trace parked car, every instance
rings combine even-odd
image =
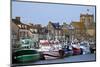
[[[31,62],[36,61],[40,59],[40,53],[35,50],[31,50],[25,49],[27,50],[18,50],[13,53],[13,59],[17,61],[18,62],[30,62],[33,61]]]

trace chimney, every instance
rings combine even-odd
[[[15,19],[20,21],[20,17],[15,17],[17,18]]]

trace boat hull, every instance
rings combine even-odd
[[[59,51],[44,51],[43,53],[44,57],[46,60],[51,59],[58,59],[60,56]]]
[[[20,62],[25,62],[36,61],[40,59],[40,58],[39,54],[33,54],[35,55],[32,54],[30,55],[26,55],[18,56],[17,55],[16,60]]]

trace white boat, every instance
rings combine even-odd
[[[59,52],[60,51],[44,51],[43,54],[46,60],[55,59],[59,58],[60,57]]]
[[[80,43],[80,47],[82,50],[84,55],[85,54],[89,54],[90,52],[90,47],[89,42],[85,41],[84,41]]]
[[[59,50],[61,50],[61,45],[59,44],[60,45],[56,44],[49,45],[51,44],[47,45],[49,46],[45,45],[41,45],[40,50],[39,48],[40,53],[41,51],[43,55],[46,60],[49,59],[56,59],[60,57]]]

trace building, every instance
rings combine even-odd
[[[95,35],[95,30],[94,19],[94,15],[92,14],[87,14],[89,13],[85,14],[80,14],[80,21],[73,21],[69,24],[73,27],[74,27],[74,29],[70,29],[69,33],[72,35],[69,37],[73,36],[74,40],[76,38],[80,40],[83,39],[87,39],[87,40],[91,37],[93,37],[94,39]],[[71,30],[72,30],[72,31],[71,32]]]
[[[80,22],[84,22],[86,30],[86,34],[88,35],[88,38],[94,38],[95,40],[95,34],[96,34],[95,30],[95,26],[94,15],[92,14],[86,13],[88,14],[81,14],[80,17]]]
[[[69,26],[68,23],[67,25],[65,21],[61,26],[62,32],[62,37],[63,41],[68,41],[69,39]]]
[[[18,40],[20,40],[22,38],[28,37],[28,25],[23,23],[20,21],[20,17],[16,17],[15,19],[12,19],[12,23],[13,21],[14,25],[15,23],[18,28],[18,32],[17,30],[18,34]]]
[[[48,38],[47,39],[48,32],[47,27],[42,27],[40,30],[39,35],[39,39],[42,40],[47,40]]]
[[[73,34],[74,40],[75,38],[80,40],[84,38],[85,38],[86,34],[85,25],[83,22],[74,21],[70,24],[74,27],[72,34],[73,32]]]
[[[89,28],[93,28],[94,19],[94,15],[92,14],[87,14],[89,13],[85,14],[80,14],[80,22],[84,22],[86,28],[91,29]]]
[[[29,32],[29,37],[31,37],[34,41],[38,41],[39,37],[38,31],[38,27],[34,26],[33,24],[29,24],[29,30],[28,28]]]
[[[44,40],[42,39],[47,39],[47,32],[48,32],[46,27],[43,27],[39,24],[34,24],[36,25],[32,24],[29,24],[29,36],[35,41]]]
[[[59,23],[54,23],[50,21],[49,22],[47,26],[48,32],[48,39],[52,39],[55,40],[56,39],[61,40],[62,32],[61,25],[60,27]]]
[[[17,47],[18,37],[18,27],[15,23],[11,22],[11,41],[12,47],[16,48]]]

